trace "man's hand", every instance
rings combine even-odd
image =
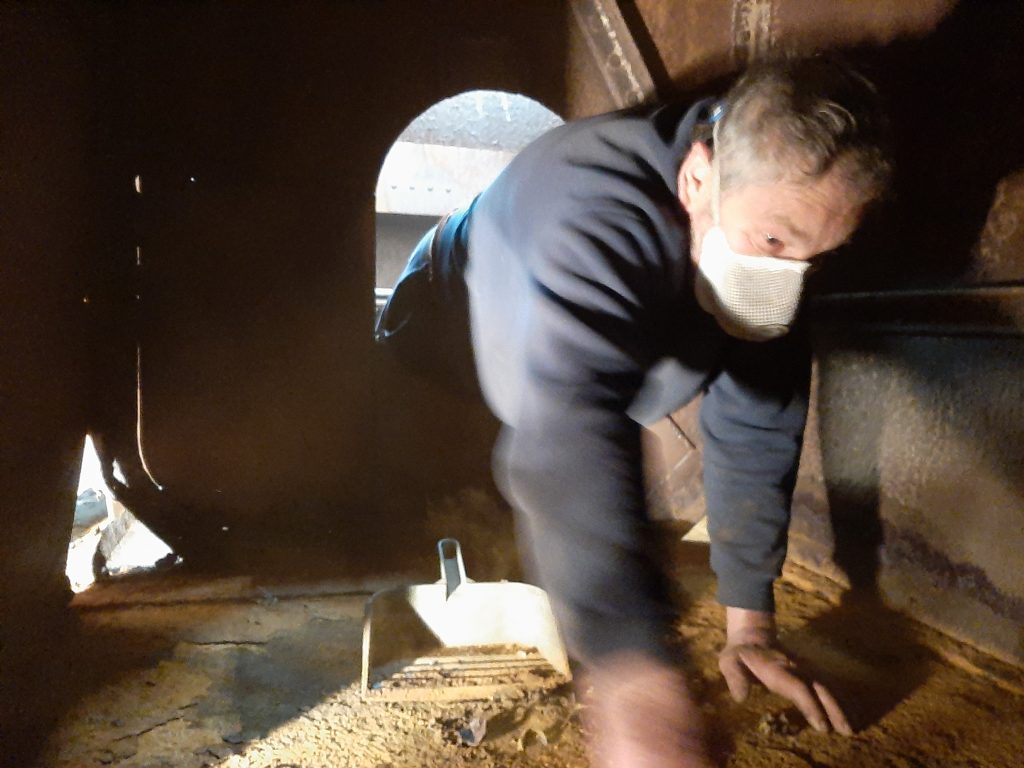
[[[777,646],[774,614],[727,607],[727,642],[719,658],[719,666],[734,700],[741,702],[746,699],[753,679],[760,681],[767,689],[791,701],[815,729],[822,732],[829,731],[829,725],[841,734],[850,736],[853,732],[837,701],[824,685],[816,681],[807,682],[796,670],[796,665]]]
[[[681,671],[664,662],[636,652],[623,652],[601,660],[600,665],[587,671],[583,688],[591,688],[586,703],[587,726],[594,768],[712,768],[705,751],[700,711],[690,697]]]

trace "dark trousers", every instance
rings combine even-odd
[[[466,238],[470,208],[449,214],[426,233],[413,250],[406,267],[400,276],[376,324],[375,340],[386,348],[411,372],[466,393],[479,393],[473,356],[469,320],[468,295],[463,275],[467,259]]]

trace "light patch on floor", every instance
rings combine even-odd
[[[177,579],[177,590],[160,598],[159,578],[153,574],[134,594],[123,585],[103,584],[76,599],[79,627],[64,685],[67,708],[58,718],[38,765],[49,768],[115,765],[134,768],[221,766],[225,768],[401,768],[450,766],[584,768],[587,764],[578,702],[569,687],[461,704],[362,701],[358,692],[363,605],[368,593],[326,594],[323,584],[308,588],[225,581],[210,587]],[[777,589],[784,643],[834,688],[859,732],[851,738],[811,731],[789,703],[759,690],[742,706],[731,701],[717,670],[717,652],[724,638],[721,608],[714,603],[705,547],[694,547],[695,562],[679,564],[675,574],[693,601],[679,627],[689,653],[688,678],[708,720],[712,748],[719,765],[740,768],[787,766],[889,768],[1008,768],[1024,753],[1022,674],[932,633],[881,606],[844,601],[832,585],[796,568]],[[117,600],[104,600],[103,588],[117,589]]]

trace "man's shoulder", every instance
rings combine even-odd
[[[638,220],[676,214],[671,205],[676,198],[676,178],[679,160],[677,148],[660,133],[655,109],[650,107],[575,120],[553,129],[523,149],[484,194],[483,215],[531,223],[531,230],[536,232],[536,223],[554,220],[570,220],[614,211],[628,219]]]
[[[619,168],[633,164],[650,166],[654,154],[672,154],[672,144],[676,141],[675,129],[685,113],[685,108],[662,105],[645,105],[627,109],[574,119],[548,131],[523,149],[520,154],[524,157],[543,156],[546,163],[584,169],[610,166]]]

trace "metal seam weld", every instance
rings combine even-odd
[[[581,29],[609,90],[618,107],[626,107],[642,103],[654,94],[653,80],[615,0],[587,0],[587,2],[572,2],[570,7]]]
[[[774,47],[776,40],[774,0],[736,0],[733,4],[733,60],[739,65],[747,65],[765,56]]]

